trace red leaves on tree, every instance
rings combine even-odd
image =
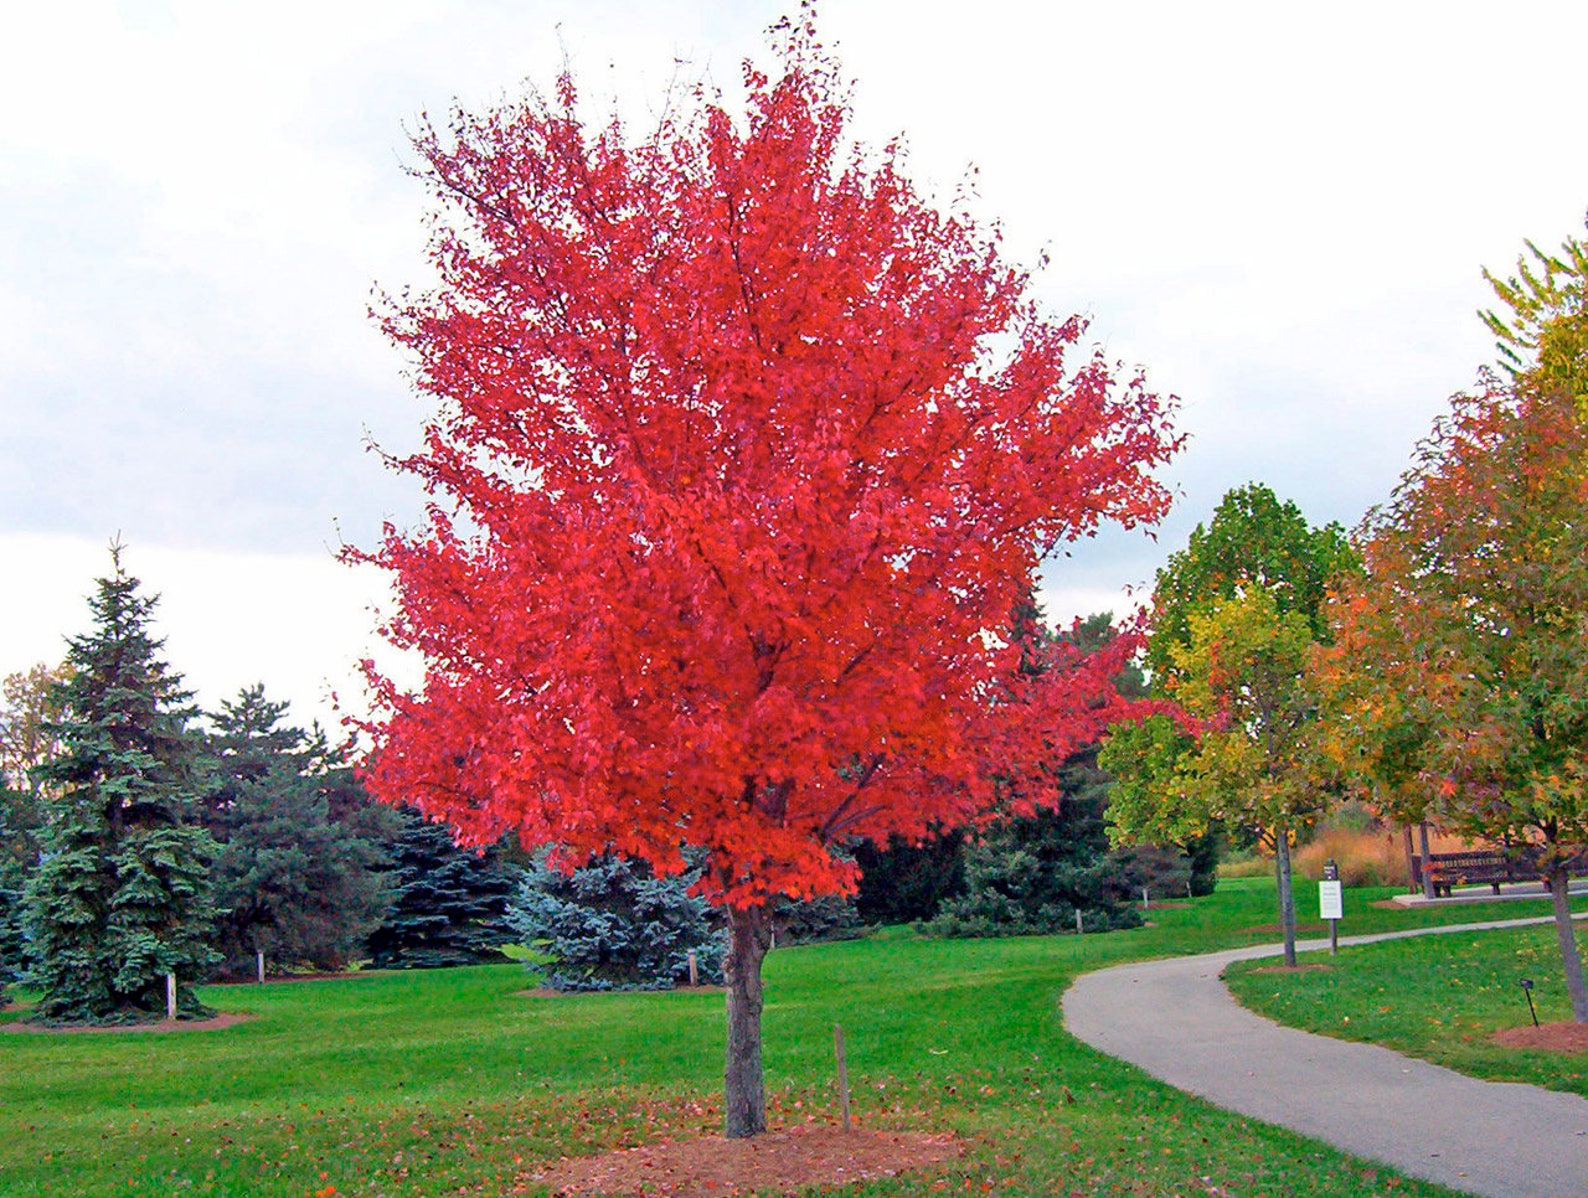
[[[1107,659],[1062,661],[1035,680],[1017,677],[1006,624],[1042,553],[1111,519],[1129,525],[1159,516],[1167,497],[1147,473],[1174,449],[1166,402],[1077,347],[1084,323],[1046,319],[1029,297],[1027,277],[999,260],[996,233],[928,205],[896,170],[895,154],[845,149],[846,101],[810,37],[793,37],[776,81],[747,70],[747,117],[676,95],[654,133],[633,142],[618,123],[594,133],[577,120],[567,79],[555,101],[534,97],[416,138],[443,210],[431,251],[440,287],[389,306],[384,328],[416,361],[418,386],[439,402],[422,451],[402,463],[434,496],[426,525],[357,555],[394,573],[402,608],[388,635],[427,661],[423,690],[407,695],[381,680],[368,782],[383,799],[412,802],[479,842],[515,829],[526,842],[562,844],[574,858],[611,849],[675,871],[685,844],[709,850],[708,894],[737,906],[849,888],[853,871],[828,851],[850,837],[918,836],[975,818],[996,801],[992,769],[1066,753],[1120,714]]]

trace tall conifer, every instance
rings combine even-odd
[[[221,914],[216,942],[228,974],[252,973],[256,952],[263,952],[273,969],[339,970],[357,956],[384,911],[379,845],[353,820],[341,820],[331,811],[331,792],[351,785],[350,768],[317,730],[313,735],[284,722],[288,705],[266,698],[262,685],[254,685],[211,715],[212,780],[205,804],[205,822],[221,845],[214,872]],[[345,815],[351,804],[338,803]]]
[[[215,846],[207,832],[189,820],[200,782],[190,694],[160,655],[164,643],[150,635],[150,618],[157,599],[139,594],[139,581],[123,571],[119,545],[112,548],[114,571],[90,600],[94,630],[69,642],[70,679],[59,686],[58,752],[39,771],[58,795],[42,839],[43,856],[27,890],[34,983],[41,989],[37,1017],[52,1023],[124,1023],[158,1018],[166,1007],[165,974],[177,975],[179,1012],[191,1016],[203,1011],[190,985],[215,957],[208,944],[215,915],[209,869]]]

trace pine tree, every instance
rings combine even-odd
[[[42,839],[42,858],[27,887],[27,923],[33,959],[32,980],[41,991],[36,1017],[51,1023],[125,1023],[159,1018],[166,1006],[165,974],[177,975],[179,1013],[190,1018],[204,1012],[190,986],[216,959],[208,945],[215,915],[210,868],[215,846],[207,831],[190,820],[201,783],[190,696],[161,656],[163,641],[152,638],[149,621],[157,599],[140,595],[138,580],[123,572],[119,545],[113,548],[114,575],[99,581],[97,595],[89,600],[95,623],[93,631],[69,641],[70,676],[55,695],[63,716],[53,730],[60,747],[39,772],[58,795]]]
[[[213,785],[205,804],[207,824],[221,846],[215,869],[220,916],[217,941],[226,974],[251,973],[259,951],[275,969],[341,970],[363,947],[366,937],[379,924],[385,905],[379,846],[358,827],[333,817],[329,797],[349,785],[351,770],[319,735],[283,723],[288,706],[267,699],[261,684],[247,688],[210,717]]]
[[[1110,778],[1097,764],[1098,744],[1086,745],[1049,770],[1056,776],[1063,797],[1057,807],[998,821],[965,847],[963,855],[964,893],[942,900],[937,915],[924,925],[931,934],[950,936],[993,936],[1075,931],[1077,912],[1086,931],[1138,926],[1142,919],[1130,902],[1135,877],[1120,859],[1110,854],[1105,819]],[[1090,653],[1109,643],[1115,634],[1109,615],[1094,615],[1060,636],[1047,631],[1034,595],[1015,609],[1012,638],[1021,646],[1021,672],[1038,676],[1048,669],[1052,645],[1066,644]],[[1116,681],[1121,694],[1140,695],[1144,688],[1139,672],[1133,668]],[[1017,776],[1004,781],[1013,794],[1026,782]]]
[[[7,1003],[7,986],[20,979],[25,963],[25,943],[22,920],[24,910],[23,893],[27,871],[33,864],[32,856],[17,852],[17,847],[26,844],[26,840],[12,831],[12,811],[20,805],[21,796],[9,788],[0,779],[0,1009]]]
[[[905,924],[934,918],[944,902],[965,893],[965,835],[963,829],[953,829],[918,845],[893,835],[883,847],[864,843],[855,847],[855,858],[862,874],[855,902],[859,917],[867,923],[884,925]]]
[[[392,900],[382,923],[369,938],[368,948],[376,968],[423,968],[473,964],[504,960],[499,947],[515,937],[506,920],[507,905],[515,880],[493,848],[481,854],[459,848],[447,828],[404,810],[401,830],[387,851]]]

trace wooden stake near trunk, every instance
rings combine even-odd
[[[850,1095],[847,1074],[844,1037],[841,1025],[834,1023],[834,1033],[842,1128],[846,1132],[851,1129]]]

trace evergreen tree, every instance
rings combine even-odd
[[[138,581],[124,572],[116,545],[113,577],[101,579],[91,603],[94,631],[69,641],[70,676],[55,695],[62,716],[53,729],[59,748],[38,772],[57,797],[42,837],[42,858],[27,887],[27,923],[34,962],[31,979],[41,989],[37,1017],[52,1023],[122,1023],[158,1018],[166,1007],[165,974],[178,976],[178,1012],[193,1017],[203,1011],[190,985],[216,958],[208,945],[215,915],[210,867],[215,845],[207,832],[190,820],[201,784],[189,694],[159,654],[164,644],[148,628],[155,599],[138,594]]]
[[[211,717],[212,788],[206,800],[206,821],[221,846],[215,869],[218,900],[224,911],[218,922],[218,945],[227,974],[251,973],[260,950],[274,969],[341,970],[363,947],[366,937],[380,922],[385,903],[379,846],[356,825],[332,817],[331,795],[345,815],[354,810],[345,799],[349,786],[357,788],[349,767],[328,747],[323,737],[283,723],[287,706],[267,699],[262,686],[248,687]]]
[[[494,847],[481,854],[459,848],[446,827],[427,821],[415,811],[402,811],[401,829],[386,851],[392,899],[382,923],[369,937],[368,950],[377,968],[423,968],[473,964],[504,960],[499,947],[515,938],[506,920],[508,902],[516,880]]]
[[[33,863],[32,854],[25,849],[17,852],[17,846],[26,845],[29,838],[12,833],[13,810],[20,808],[23,797],[0,781],[0,1008],[7,1002],[7,987],[19,979],[25,966],[25,938],[23,933],[24,889],[27,874]]]
[[[535,857],[516,892],[510,919],[521,940],[552,958],[541,970],[549,987],[560,990],[666,990],[688,980],[688,952],[695,950],[698,977],[701,982],[720,983],[726,942],[722,931],[713,929],[709,903],[688,893],[699,876],[699,868],[676,877],[656,878],[645,863],[608,855],[569,873],[548,866],[544,850]]]
[[[855,903],[859,918],[869,924],[904,924],[932,919],[944,902],[965,892],[965,834],[957,828],[917,846],[895,835],[882,848],[868,842],[855,846],[855,859],[862,872]]]
[[[964,893],[943,900],[936,916],[923,925],[929,933],[948,936],[997,936],[1075,931],[1078,911],[1086,931],[1138,926],[1142,919],[1131,901],[1135,878],[1109,850],[1105,819],[1110,778],[1097,764],[1098,745],[1090,745],[1054,767],[1063,797],[1057,807],[998,821],[963,849]],[[1034,596],[1015,610],[1014,634],[1022,650],[1022,671],[1037,675],[1048,668],[1048,646],[1055,641],[1068,642],[1084,652],[1093,652],[1114,638],[1111,617],[1096,614],[1059,637],[1046,630]],[[1117,681],[1121,695],[1138,696],[1145,690],[1139,672],[1133,670]],[[1021,778],[1008,778],[1005,784],[1013,794],[1022,785]]]

